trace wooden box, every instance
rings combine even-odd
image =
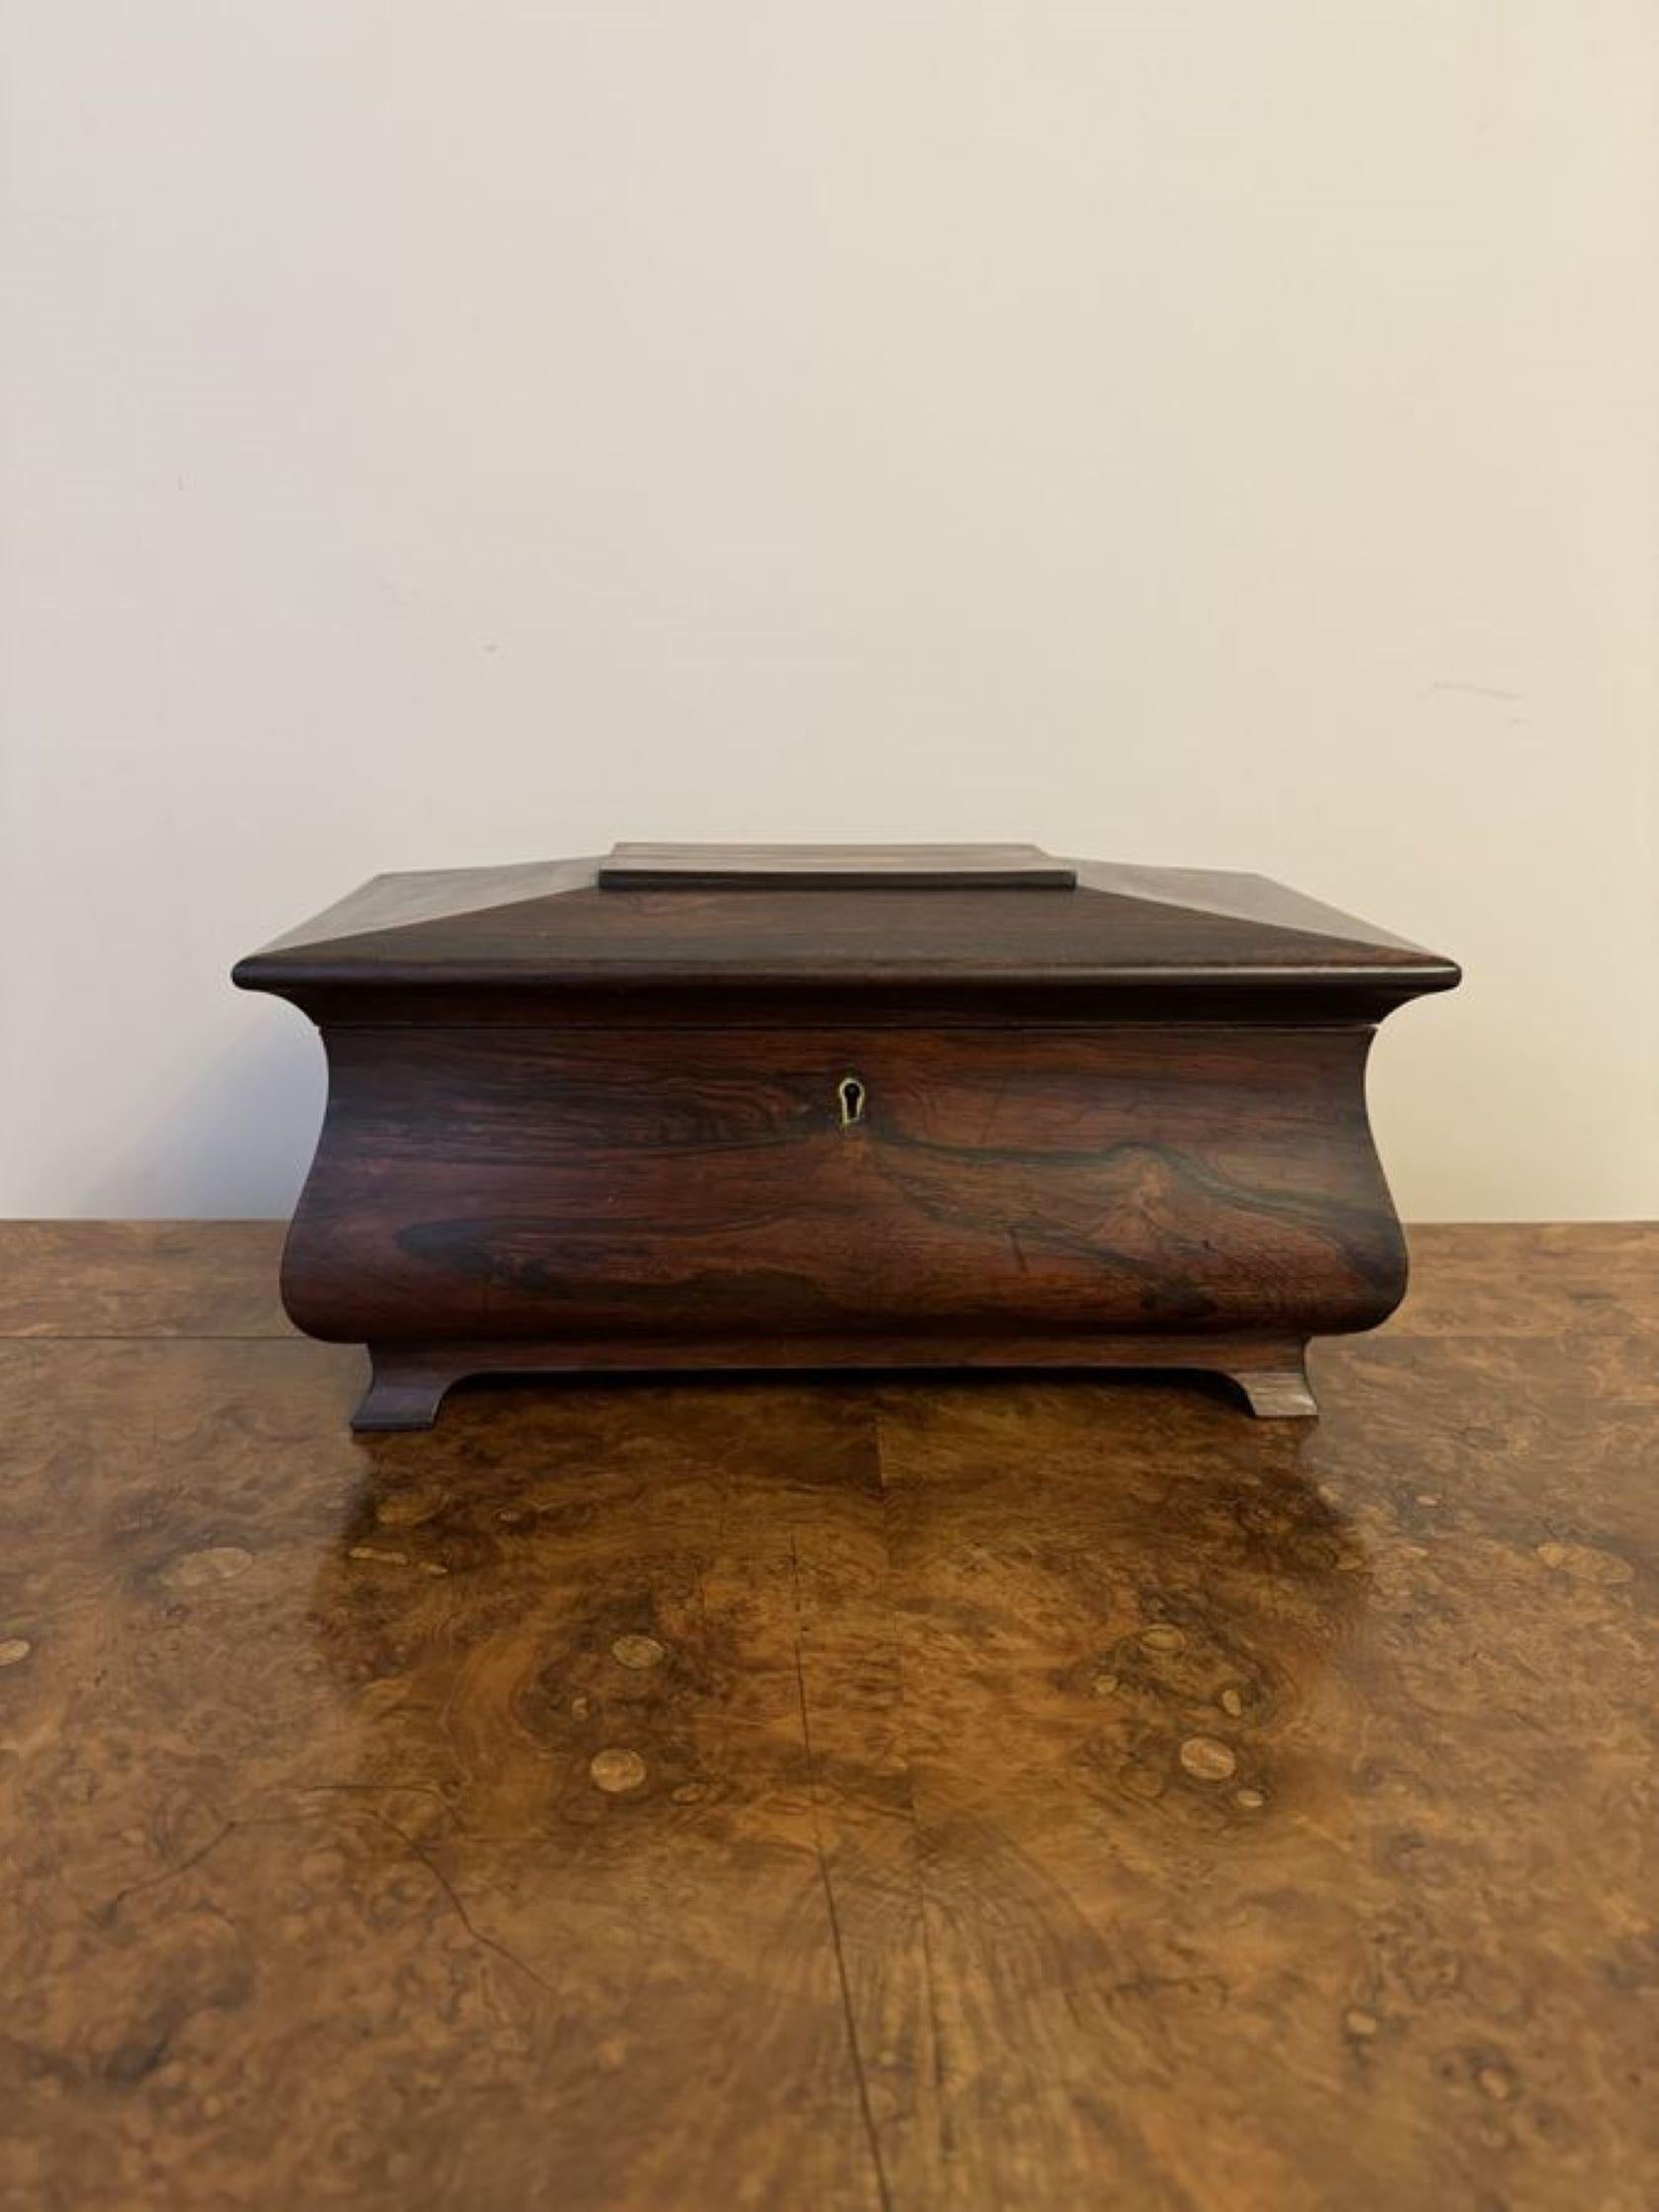
[[[1054,860],[1031,847],[744,848],[618,846],[609,858],[383,878],[236,967],[237,984],[287,997],[320,1027],[329,1061],[329,1109],[283,1258],[282,1296],[297,1326],[320,1338],[367,1342],[373,1366],[357,1428],[425,1427],[453,1381],[479,1373],[967,1366],[1207,1370],[1231,1378],[1256,1413],[1312,1412],[1303,1354],[1310,1335],[1372,1327],[1402,1296],[1407,1256],[1367,1124],[1363,1076],[1376,1023],[1403,1000],[1457,984],[1455,965],[1253,876]]]

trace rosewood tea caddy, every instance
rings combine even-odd
[[[1406,1250],[1367,1125],[1363,1075],[1376,1024],[1402,1001],[1458,983],[1456,965],[1254,876],[1056,860],[1030,846],[783,848],[622,845],[606,859],[383,877],[236,967],[235,982],[288,998],[318,1025],[328,1051],[329,1108],[282,1260],[282,1296],[295,1324],[316,1337],[367,1343],[373,1380],[355,1419],[358,1429],[425,1427],[461,1377],[629,1370],[972,1367],[1199,1370],[1229,1377],[1258,1414],[1312,1413],[1304,1358],[1308,1337],[1376,1325],[1404,1292]]]

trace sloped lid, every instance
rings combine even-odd
[[[1055,859],[1031,847],[617,847],[608,860],[579,859],[506,867],[384,875],[237,965],[233,980],[252,989],[353,984],[651,988],[1039,986],[1370,989],[1400,997],[1456,985],[1456,964],[1255,875]]]

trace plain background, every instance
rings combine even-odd
[[[374,872],[600,850],[615,837],[1031,837],[1063,852],[1263,871],[1462,959],[1465,989],[1395,1016],[1375,1060],[1375,1119],[1403,1210],[1422,1219],[1659,1214],[1659,14],[1648,0],[1011,0],[978,7],[886,0],[7,0],[4,142],[4,805],[0,877],[0,1212],[267,1215],[290,1205],[321,1106],[321,1052],[296,1013],[227,988],[230,961]]]

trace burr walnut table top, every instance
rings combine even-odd
[[[294,1336],[274,1302],[274,1226],[16,1224],[0,1228],[0,2205],[20,2212],[419,2207],[424,2212],[770,2212],[1266,2211],[1632,2212],[1657,2200],[1654,1665],[1659,1528],[1659,1227],[1420,1229],[1414,1292],[1382,1333],[1317,1346],[1318,1425],[1253,1425],[1190,1386],[1008,1380],[462,1388],[434,1435],[353,1439],[343,1426],[362,1356]]]

